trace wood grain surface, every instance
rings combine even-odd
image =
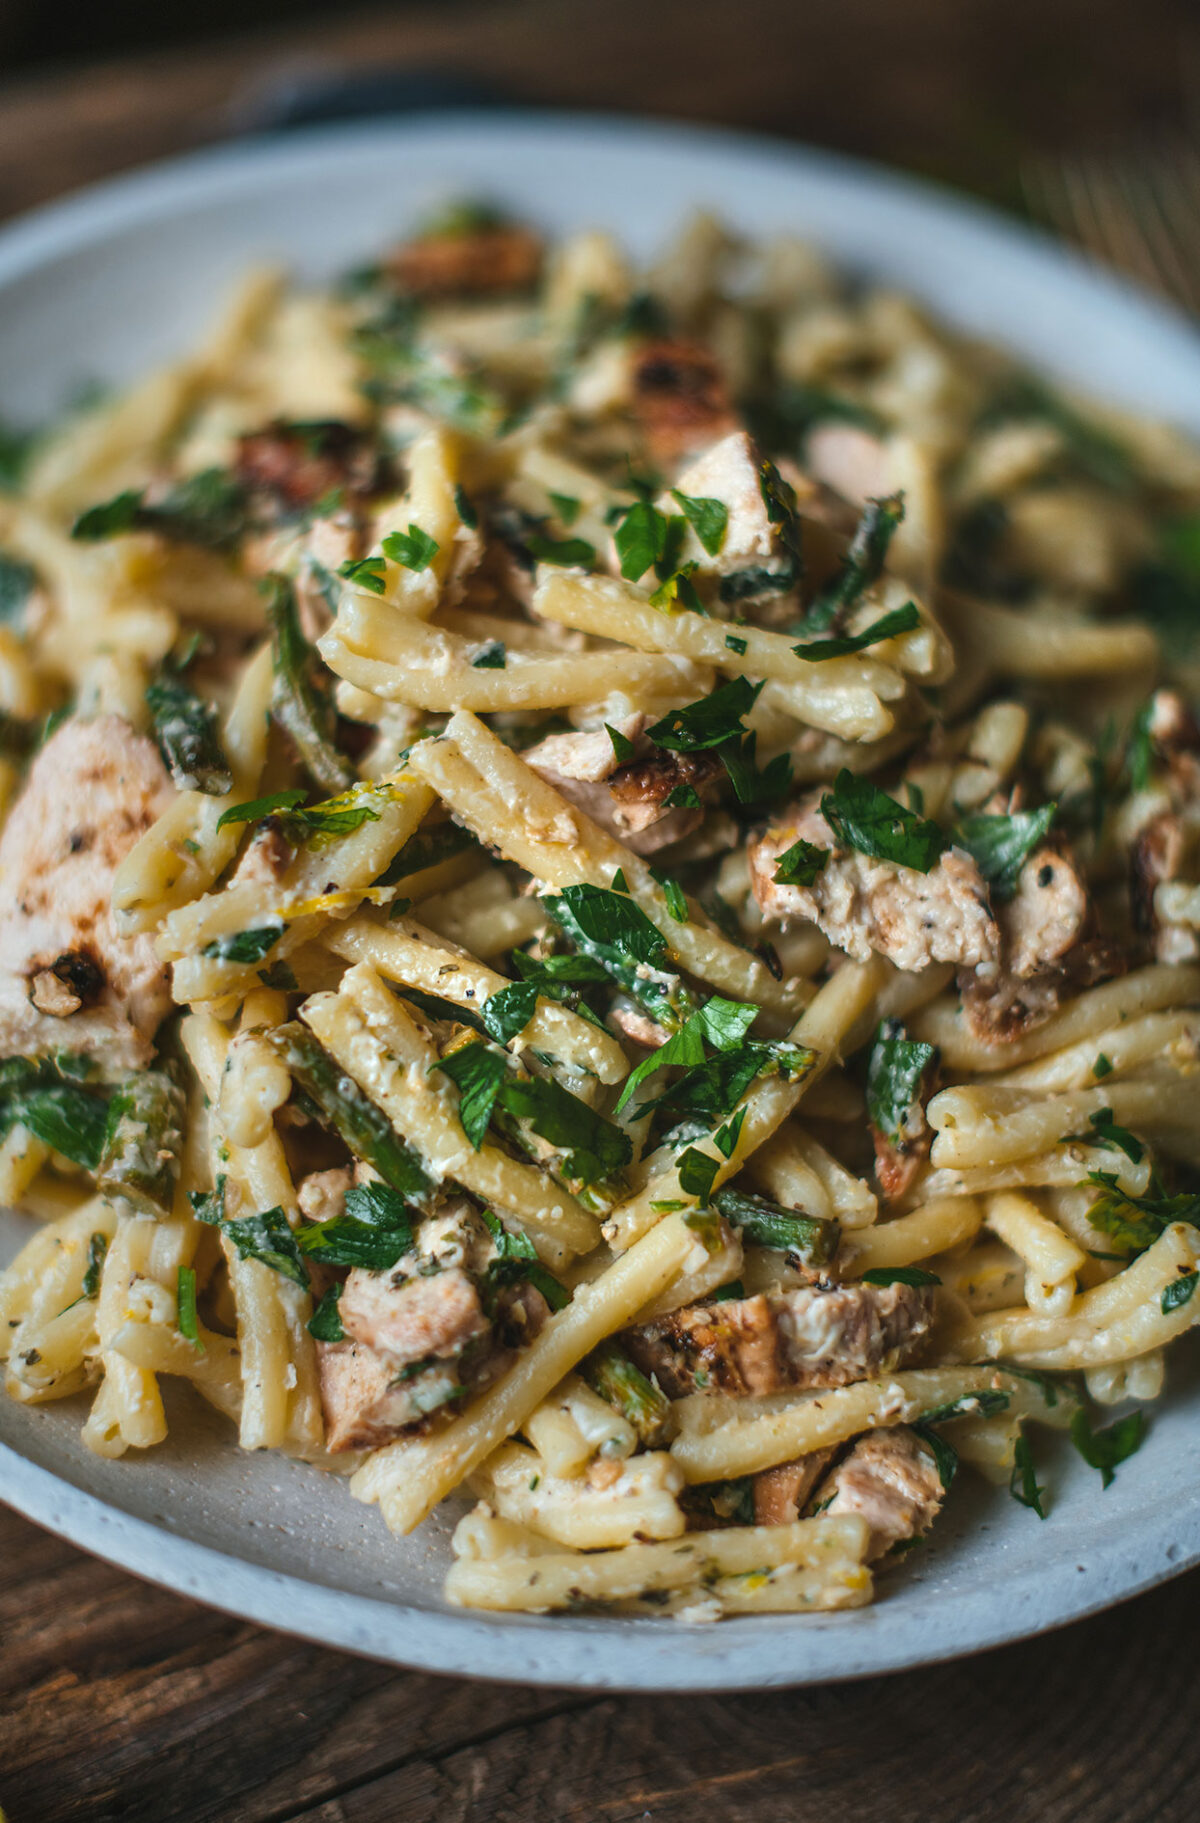
[[[0,1510],[0,1802],[12,1823],[582,1823],[1192,1823],[1200,1814],[1200,1572],[1103,1617],[975,1660],[853,1685],[745,1697],[612,1698],[469,1683],[397,1671],[259,1630],[132,1579]],[[385,67],[466,75],[518,101],[647,111],[790,134],[911,166],[1000,198],[1017,197],[1020,160],[1033,150],[1109,143],[1186,122],[1200,95],[1200,14],[1188,0],[685,0],[512,0],[443,4],[331,17],[326,25],[0,84],[0,215],[9,215],[92,179],[253,125],[296,80]]]

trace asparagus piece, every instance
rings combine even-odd
[[[147,687],[146,700],[152,716],[154,735],[174,783],[182,790],[197,790],[208,795],[224,796],[232,789],[232,774],[217,731],[217,711],[212,704],[203,700],[181,679],[162,676]]]
[[[792,1254],[805,1266],[815,1267],[827,1265],[835,1256],[840,1240],[840,1224],[835,1220],[809,1216],[758,1196],[726,1187],[717,1190],[710,1200],[734,1228],[740,1230],[743,1240]]]
[[[266,618],[271,629],[274,673],[272,715],[277,724],[290,736],[306,769],[321,787],[333,794],[346,791],[354,782],[354,773],[345,757],[338,751],[332,740],[334,721],[331,703],[316,684],[317,656],[301,629],[293,586],[285,576],[273,572],[264,579],[263,588],[266,599]]]
[[[387,1117],[300,1023],[291,1021],[265,1034],[296,1082],[312,1101],[322,1121],[334,1129],[356,1156],[373,1167],[387,1184],[408,1200],[420,1205],[428,1204],[434,1188],[419,1157],[396,1132]]]
[[[130,1077],[116,1089],[109,1103],[102,1154],[97,1169],[97,1187],[108,1196],[121,1198],[145,1216],[168,1216],[171,1212],[181,1161],[184,1096],[173,1080],[164,1071],[147,1071]]]
[[[670,1402],[654,1380],[642,1373],[615,1344],[605,1344],[581,1364],[580,1372],[592,1390],[614,1407],[635,1429],[643,1443],[652,1447],[666,1441],[669,1428]]]

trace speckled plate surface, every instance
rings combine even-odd
[[[363,259],[430,203],[462,192],[492,194],[556,232],[587,224],[614,228],[639,255],[649,253],[692,205],[712,206],[749,233],[789,228],[820,240],[835,257],[921,295],[948,318],[1104,395],[1174,418],[1200,436],[1200,336],[1180,317],[1016,225],[901,178],[819,154],[706,131],[611,121],[502,115],[444,116],[222,148],[88,191],[0,233],[0,402],[13,419],[51,412],[83,380],[124,381],[188,346],[246,265],[278,258],[314,277]],[[828,1681],[934,1661],[1042,1631],[1122,1599],[1200,1561],[1195,1436],[1200,1396],[1200,1354],[1185,1344],[1142,1450],[1103,1494],[1097,1475],[1063,1451],[1047,1455],[1054,1505],[1046,1523],[965,1475],[930,1543],[884,1580],[875,1606],[842,1616],[744,1618],[694,1629],[645,1620],[481,1616],[446,1607],[439,1596],[453,1511],[399,1541],[335,1479],[271,1455],[242,1456],[219,1420],[181,1386],[170,1397],[171,1436],[160,1450],[114,1462],[92,1458],[79,1443],[80,1401],[31,1410],[0,1398],[0,1499],[87,1549],[197,1599],[318,1641],[429,1670],[596,1688],[729,1689]],[[16,1251],[28,1224],[0,1217],[0,1260]]]

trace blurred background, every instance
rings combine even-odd
[[[389,103],[423,105],[455,99],[627,110],[768,131],[895,163],[1011,205],[1023,205],[1031,163],[1065,154],[1134,153],[1200,140],[1200,9],[1195,0],[735,0],[418,0],[369,9],[331,7],[326,0],[202,0],[167,8],[158,0],[114,0],[73,10],[37,0],[0,0],[0,214],[7,214],[113,170],[230,134]]]

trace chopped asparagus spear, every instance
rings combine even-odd
[[[152,716],[154,735],[174,783],[182,790],[196,790],[213,796],[224,796],[232,789],[232,775],[218,735],[216,709],[178,678],[162,676],[146,688],[146,700]]]
[[[721,1188],[711,1198],[714,1205],[746,1241],[796,1255],[806,1267],[827,1265],[836,1253],[840,1238],[840,1226],[836,1220],[809,1216],[754,1195],[728,1188]]]
[[[609,1344],[598,1350],[582,1364],[580,1371],[592,1390],[614,1407],[635,1429],[643,1443],[652,1446],[665,1441],[670,1419],[670,1402],[654,1379],[643,1374],[617,1346]]]
[[[300,625],[294,590],[287,578],[272,572],[264,581],[267,620],[271,629],[274,672],[272,715],[277,724],[290,736],[305,767],[318,785],[332,793],[344,792],[354,783],[354,771],[332,741],[334,722],[332,704],[315,682],[317,658]]]
[[[355,1155],[373,1167],[389,1186],[414,1203],[426,1204],[433,1188],[421,1160],[396,1132],[385,1115],[303,1026],[294,1021],[270,1030],[266,1037],[318,1111],[321,1119],[339,1135]]]
[[[164,1216],[170,1215],[181,1162],[184,1098],[180,1089],[164,1071],[147,1071],[130,1077],[116,1089],[109,1103],[102,1156],[97,1169],[97,1187],[107,1195],[122,1198],[143,1215]]]

